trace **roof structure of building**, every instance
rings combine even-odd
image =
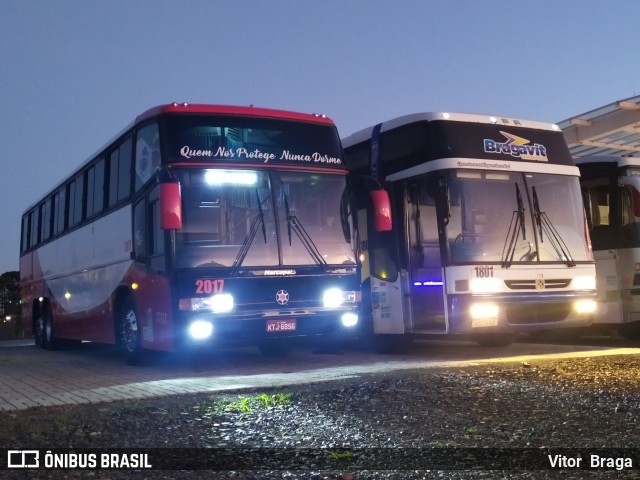
[[[615,156],[640,156],[640,96],[626,98],[559,122],[558,125],[563,132],[567,143],[572,154],[577,157],[610,155]]]

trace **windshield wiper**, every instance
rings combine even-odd
[[[232,272],[235,273],[244,260],[256,235],[259,226],[262,225],[262,231],[265,244],[267,243],[265,222],[264,221],[264,213],[258,192],[256,189],[256,195],[258,203],[258,213],[254,218],[250,226],[249,230],[237,255],[232,264]]]
[[[295,215],[291,215],[287,195],[283,189],[285,209],[287,224],[289,244],[291,247],[292,241],[291,231],[293,230],[296,234],[305,248],[314,260],[326,270],[327,263],[317,247],[306,230]]]
[[[511,220],[503,248],[502,257],[502,268],[509,268],[513,262],[513,258],[515,253],[517,241],[518,233],[522,231],[522,240],[526,240],[525,219],[525,211],[521,193],[517,182],[515,183],[517,204],[517,210],[513,211]]]
[[[576,266],[576,264],[566,244],[563,240],[559,233],[550,220],[545,212],[540,210],[539,202],[535,186],[533,186],[532,189],[533,205],[535,222],[538,229],[539,237],[539,242],[543,244],[543,232],[545,233],[557,255],[566,262],[567,266],[571,267]]]

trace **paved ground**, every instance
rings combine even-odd
[[[574,357],[580,356],[640,354],[640,349],[636,348],[548,345],[519,343],[506,348],[481,348],[472,343],[464,342],[420,341],[407,355],[383,356],[355,348],[338,353],[322,354],[308,348],[295,350],[290,356],[282,359],[261,357],[257,349],[239,349],[193,358],[188,360],[169,355],[159,355],[151,365],[140,367],[126,366],[121,356],[112,346],[85,344],[74,350],[49,352],[37,348],[28,341],[0,342],[0,410],[18,410],[32,407],[146,398],[167,395],[216,391],[251,389],[315,382],[397,369],[466,364],[488,361],[523,361],[532,356]]]

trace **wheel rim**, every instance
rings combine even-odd
[[[36,344],[39,345],[43,344],[45,338],[44,334],[45,328],[44,324],[44,320],[42,316],[40,316],[36,319],[35,324],[34,335]]]
[[[121,329],[122,343],[123,347],[129,352],[134,352],[137,350],[138,342],[138,327],[136,314],[132,309],[128,309],[122,319]]]
[[[45,342],[50,343],[52,342],[52,327],[51,322],[48,318],[44,318],[43,321],[44,334]]]

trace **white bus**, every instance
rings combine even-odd
[[[588,238],[579,182],[579,175],[559,127],[545,123],[479,115],[444,113],[417,113],[371,126],[343,139],[347,166],[355,186],[363,267],[363,314],[380,348],[396,350],[415,334],[467,334],[483,345],[508,345],[518,333],[588,326],[596,307],[595,266]],[[391,198],[388,212],[377,211],[371,200],[383,187]],[[387,230],[380,220],[387,213],[392,226]]]
[[[635,339],[640,338],[640,157],[602,156],[588,156],[574,159],[581,171],[581,184],[593,248],[597,275],[598,307],[597,324],[614,326],[626,337]]]

